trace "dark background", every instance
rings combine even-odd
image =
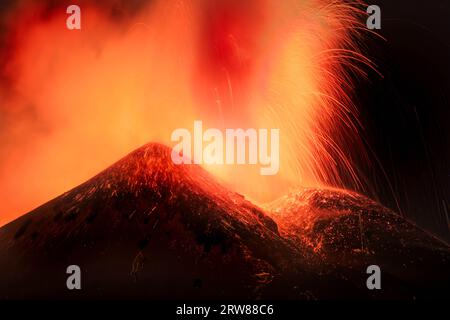
[[[375,62],[384,79],[374,72],[369,72],[369,81],[359,81],[356,86],[356,103],[359,109],[363,128],[362,137],[365,141],[372,161],[370,165],[359,160],[359,167],[364,178],[369,181],[370,187],[367,193],[377,198],[383,204],[399,212],[404,216],[448,242],[450,241],[450,132],[447,128],[450,124],[450,0],[414,1],[382,0],[369,3],[380,6],[382,19],[381,30],[375,30],[387,40],[383,41],[373,35],[366,45],[365,54]]]

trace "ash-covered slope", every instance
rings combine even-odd
[[[279,298],[302,299],[343,298],[406,298],[448,295],[450,251],[448,247],[387,209],[362,196],[347,192],[328,190],[298,190],[273,203],[264,211],[221,185],[203,169],[195,165],[174,165],[170,158],[170,148],[157,144],[149,144],[133,152],[92,179],[29,213],[0,229],[0,298],[141,298],[168,299],[225,298]],[[382,290],[368,290],[366,286],[366,267],[372,264],[380,265],[382,272]],[[66,289],[66,267],[78,264],[82,273],[82,290]]]
[[[382,298],[397,298],[450,297],[450,250],[449,246],[420,229],[397,214],[364,196],[345,190],[319,189],[298,189],[267,206],[267,210],[276,222],[282,236],[293,241],[302,251],[308,248],[314,253],[309,261],[316,265],[316,270],[325,274],[332,274],[339,278],[345,278],[356,286],[369,276],[365,272],[368,265],[379,265],[382,275],[382,290],[374,290],[371,296]]]
[[[149,297],[153,298],[200,297],[258,297],[266,284],[280,271],[291,266],[296,258],[292,248],[279,236],[276,224],[265,214],[238,194],[227,190],[216,182],[208,173],[198,166],[174,165],[170,158],[170,148],[157,144],[149,144],[137,150],[87,182],[40,207],[0,229],[0,297]],[[80,266],[83,275],[81,292],[66,290],[66,267],[73,264]]]

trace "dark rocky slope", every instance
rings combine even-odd
[[[0,229],[0,298],[84,298],[88,299],[109,298],[189,299],[206,298],[279,298],[302,299],[341,298],[410,298],[445,294],[449,281],[450,251],[448,247],[387,209],[362,196],[342,191],[322,190],[298,190],[262,209],[245,200],[242,196],[225,188],[199,166],[174,165],[170,158],[170,148],[157,144],[149,144],[133,152],[92,179],[36,209]],[[370,264],[379,264],[382,270],[382,291],[367,291],[365,269]],[[80,265],[82,273],[82,290],[69,291],[66,287],[66,267],[73,264]]]

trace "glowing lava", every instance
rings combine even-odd
[[[1,224],[82,182],[128,152],[150,141],[161,142],[170,145],[171,132],[178,128],[190,128],[195,119],[201,119],[207,127],[224,128],[280,128],[280,170],[277,176],[260,176],[258,166],[207,166],[209,170],[243,194],[260,201],[272,200],[293,186],[341,185],[343,179],[354,181],[355,188],[359,182],[348,155],[341,150],[347,144],[355,148],[358,142],[354,122],[356,117],[350,100],[351,80],[348,71],[361,72],[361,64],[371,64],[358,51],[354,41],[358,35],[358,29],[364,20],[352,2],[315,0],[299,1],[240,1],[236,0],[154,1],[118,18],[110,7],[80,0],[82,11],[82,30],[70,31],[65,28],[65,6],[17,5],[8,17],[7,55],[1,66],[2,76],[8,80],[8,86],[0,91],[0,102],[3,121],[1,130],[0,171]]]

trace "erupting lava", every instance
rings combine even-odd
[[[347,144],[357,149],[356,116],[351,101],[351,71],[363,75],[362,65],[372,65],[357,49],[358,28],[365,21],[358,9],[358,1],[296,0],[279,1],[271,0],[159,1],[127,10],[114,5],[94,4],[90,1],[79,1],[82,11],[82,29],[69,31],[65,27],[65,7],[33,4],[27,1],[17,5],[5,19],[8,32],[6,38],[7,50],[1,66],[2,76],[8,80],[9,86],[0,90],[0,104],[6,120],[1,133],[0,172],[1,224],[80,183],[128,152],[149,141],[162,142],[169,146],[171,133],[175,128],[190,128],[195,119],[201,119],[209,128],[280,128],[280,170],[277,176],[261,176],[256,166],[206,166],[210,171],[240,192],[259,202],[273,200],[294,186],[342,185],[342,179],[352,180],[356,189],[360,183],[348,155],[341,150]]]
[[[362,187],[351,161],[351,152],[359,152],[357,115],[351,101],[353,75],[364,76],[364,69],[374,65],[357,50],[358,32],[364,19],[358,8],[360,0],[198,0],[110,1],[97,4],[87,0],[79,0],[82,17],[81,31],[66,29],[66,8],[60,4],[23,0],[2,14],[0,41],[6,48],[0,52],[0,80],[8,85],[0,87],[1,128],[0,169],[0,225],[39,204],[44,204],[0,228],[0,299],[34,298],[83,299],[123,298],[155,299],[238,299],[423,298],[448,296],[450,247],[385,207],[353,191],[339,189],[343,186]],[[234,134],[244,140],[241,128],[252,131],[253,148],[236,153],[239,165],[234,165],[227,143]],[[175,149],[171,138],[173,131],[190,142],[193,131],[193,163],[175,162],[188,148]],[[368,266],[382,266],[384,290],[369,290],[363,275]],[[67,265],[83,268],[83,290],[66,290]],[[223,150],[222,158],[201,147],[215,131],[220,139],[215,150]],[[270,157],[270,175],[261,175],[257,160],[266,166]],[[244,154],[253,150],[250,161],[244,162]],[[107,166],[133,149],[137,149],[112,165]]]
[[[450,248],[388,209],[363,196],[350,192],[325,189],[299,189],[274,202],[265,209],[259,208],[239,194],[224,187],[209,173],[197,165],[175,165],[171,160],[171,148],[158,144],[147,144],[131,153],[83,184],[61,195],[0,229],[0,299],[34,298],[83,299],[152,299],[324,299],[423,298],[448,296]],[[363,272],[368,266],[375,263],[383,268],[383,290],[367,290]],[[75,261],[83,270],[83,290],[67,290],[64,270]]]

